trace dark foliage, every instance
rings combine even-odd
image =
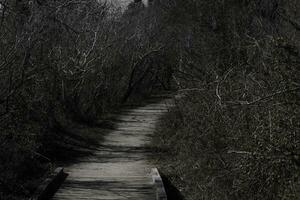
[[[176,41],[174,61],[174,78],[177,84],[179,94],[176,104],[176,109],[163,121],[161,131],[157,135],[155,144],[161,149],[168,152],[162,166],[165,171],[183,192],[188,199],[299,199],[300,195],[299,168],[300,144],[299,123],[300,68],[299,41],[300,37],[298,25],[300,21],[299,8],[299,1],[262,0],[252,1],[181,1],[163,1],[167,7],[165,14],[165,23],[172,27]]]
[[[141,9],[129,9],[125,14],[119,9],[94,0],[72,1],[57,1],[53,0],[41,1],[18,0],[14,1],[0,0],[0,134],[0,199],[28,196],[33,191],[36,178],[40,178],[56,161],[66,157],[60,153],[73,150],[72,145],[78,145],[90,140],[92,136],[79,134],[82,138],[78,138],[78,134],[74,134],[70,127],[74,122],[92,125],[100,118],[117,107],[122,102],[132,100],[135,94],[147,94],[158,81],[160,71],[159,62],[163,55],[163,47],[158,43],[152,43],[148,38],[153,32],[142,22],[144,18]],[[63,140],[68,140],[69,145]]]
[[[96,135],[74,134],[69,127],[75,122],[91,125],[123,102],[132,101],[139,94],[148,94],[157,88],[177,89],[179,94],[174,111],[164,121],[161,132],[157,133],[158,147],[173,157],[165,166],[166,172],[188,199],[299,199],[299,163],[300,149],[299,99],[300,29],[299,0],[240,0],[156,0],[150,2],[147,8],[139,1],[130,4],[125,12],[94,0],[90,1],[58,1],[0,0],[0,188],[0,199],[10,199],[27,196],[34,190],[35,183],[51,166],[57,158],[57,145],[67,138],[72,145],[65,145],[65,149],[79,144],[78,140],[88,143]]]

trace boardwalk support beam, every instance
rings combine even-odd
[[[154,186],[156,189],[156,200],[167,200],[167,196],[164,186],[163,181],[161,177],[157,168],[153,168],[151,174],[152,174],[152,178]]]
[[[65,178],[69,175],[65,173],[63,168],[59,167],[60,168],[56,168],[54,172],[47,178],[44,181],[37,189],[34,194],[29,200],[45,200],[49,199],[53,196],[60,186],[65,179]]]

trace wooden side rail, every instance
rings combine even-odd
[[[153,168],[151,173],[154,186],[156,190],[156,200],[167,200],[167,196],[164,186],[163,181],[161,177],[157,168]]]
[[[63,168],[57,168],[49,177],[44,180],[42,184],[38,187],[34,194],[29,200],[45,200],[49,199],[53,196],[60,186],[67,176],[68,174],[65,173]]]

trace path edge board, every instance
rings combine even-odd
[[[157,168],[152,168],[151,172],[152,178],[153,183],[156,191],[156,200],[167,200],[167,196],[163,181],[159,172]]]
[[[64,172],[64,168],[60,167],[57,167],[50,175],[50,176],[45,179],[42,183],[36,190],[32,196],[32,197],[29,198],[29,200],[46,200],[51,199],[51,198],[59,188],[60,186],[64,181],[68,175],[68,174]]]

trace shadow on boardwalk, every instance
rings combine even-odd
[[[105,129],[98,129],[106,133],[101,140],[100,144],[87,149],[88,156],[78,157],[75,163],[69,165],[64,169],[69,175],[65,182],[53,198],[57,200],[64,199],[106,199],[117,200],[121,199],[142,200],[156,200],[156,192],[152,183],[151,172],[152,164],[150,158],[152,153],[150,148],[147,147],[151,140],[151,136],[156,128],[156,124],[162,115],[167,112],[172,103],[170,99],[155,98],[140,106],[135,105],[131,106],[127,105],[117,113],[110,116],[105,123],[109,122],[113,125]]]

